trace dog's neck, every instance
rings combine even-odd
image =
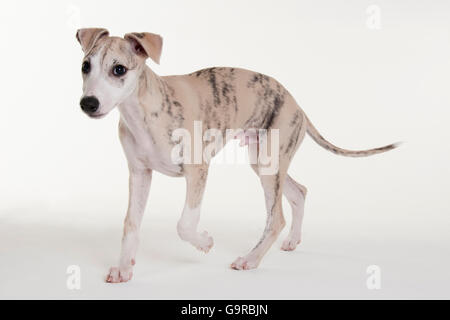
[[[118,108],[121,115],[121,118],[134,135],[139,135],[138,128],[146,128],[142,124],[146,122],[146,117],[150,115],[151,113],[160,111],[164,96],[163,92],[161,92],[161,88],[167,85],[163,79],[155,73],[147,66],[145,65],[136,83],[136,86],[132,92],[123,102],[119,104]]]

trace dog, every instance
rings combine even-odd
[[[126,34],[123,38],[110,36],[108,30],[101,28],[84,28],[77,31],[76,36],[84,53],[82,65],[83,93],[80,103],[81,109],[91,118],[100,119],[117,107],[120,113],[119,137],[127,159],[129,170],[129,204],[125,220],[120,257],[118,266],[110,269],[105,281],[113,283],[124,282],[131,280],[139,236],[138,232],[145,208],[154,169],[168,176],[185,177],[187,189],[185,205],[177,226],[179,236],[201,251],[208,252],[213,245],[213,238],[206,232],[199,232],[197,228],[200,216],[200,209],[208,172],[208,163],[181,163],[173,161],[172,152],[174,147],[173,132],[181,127],[193,134],[195,121],[200,121],[205,125],[202,133],[209,128],[216,128],[222,132],[228,129],[242,128],[245,136],[240,136],[244,144],[249,144],[249,151],[256,157],[261,151],[260,146],[251,149],[247,133],[253,128],[278,132],[278,160],[276,174],[261,174],[262,164],[252,162],[251,167],[258,175],[264,191],[267,214],[266,226],[259,242],[246,256],[237,258],[230,266],[235,270],[246,270],[256,268],[285,225],[282,209],[282,195],[286,197],[292,209],[292,223],[289,234],[282,245],[282,250],[291,251],[300,243],[305,200],[307,188],[295,181],[287,172],[289,164],[307,132],[318,145],[336,154],[351,157],[361,157],[381,153],[395,148],[397,143],[369,150],[353,151],[339,148],[322,137],[288,91],[274,79],[262,74],[239,68],[218,67],[204,69],[190,74],[160,77],[145,64],[148,58],[159,64],[163,42],[161,36],[147,32]]]

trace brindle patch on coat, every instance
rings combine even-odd
[[[215,67],[200,70],[189,75],[206,80],[211,89],[210,94],[206,98],[201,101],[202,116],[207,128],[211,128],[213,127],[225,132],[225,130],[231,126],[231,119],[235,120],[237,113],[236,83],[235,70],[234,68]]]
[[[304,124],[303,121],[303,116],[301,112],[302,111],[296,110],[289,124],[289,127],[293,129],[290,136],[289,135],[288,143],[285,150],[284,149],[284,153],[292,157],[294,153],[294,152],[291,151],[295,151],[295,147],[297,146],[300,135],[301,130]]]
[[[253,90],[256,97],[257,98],[255,103],[252,115],[246,122],[244,128],[258,128],[267,129],[271,128],[285,102],[286,91],[278,82],[267,76],[256,72],[248,81],[247,86],[249,89]]]
[[[171,120],[167,122],[166,132],[169,139],[169,143],[173,145],[177,143],[171,140],[172,132],[177,128],[183,127],[184,116],[184,112],[182,104],[178,101],[176,97],[176,93],[174,89],[164,81],[158,80],[158,86],[162,96],[162,99],[160,111],[166,114]]]

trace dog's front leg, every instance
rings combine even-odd
[[[141,223],[147,200],[152,176],[152,170],[149,169],[137,170],[130,168],[129,185],[129,203],[126,217],[124,223],[124,228],[122,241],[122,245],[119,263],[119,267],[112,267],[105,281],[114,283],[125,282],[131,279],[139,239],[139,228]]]
[[[182,215],[177,225],[177,230],[181,239],[190,243],[198,249],[206,253],[210,250],[213,245],[213,238],[205,231],[201,233],[197,230],[200,217],[200,207],[206,183],[208,168],[206,165],[195,166],[185,167],[186,187],[187,187],[186,196],[186,200]]]

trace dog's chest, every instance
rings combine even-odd
[[[170,148],[164,144],[164,141],[145,128],[129,128],[122,120],[119,124],[119,129],[121,142],[128,161],[129,165],[137,169],[151,169],[170,176],[182,176],[182,166],[172,163],[170,156]]]

